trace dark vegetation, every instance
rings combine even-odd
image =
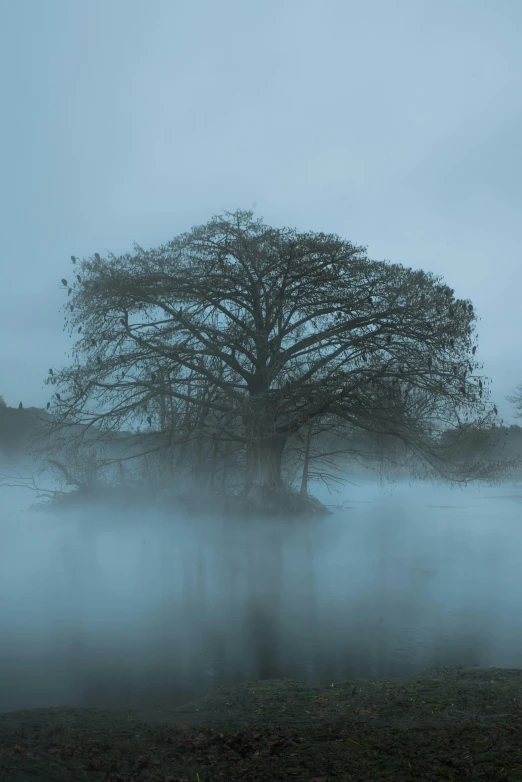
[[[336,782],[340,780],[480,780],[496,782],[521,778],[522,760],[520,697],[522,678],[521,670],[457,668],[434,668],[404,679],[381,681],[354,680],[328,687],[307,688],[293,679],[268,680],[219,689],[175,711],[150,714],[125,710],[57,708],[0,714],[0,774],[11,782],[25,782],[28,778],[59,782],[145,780],[160,782],[195,782],[293,780],[300,782]]]

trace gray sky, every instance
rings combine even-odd
[[[461,298],[471,298],[480,317],[478,358],[493,381],[492,396],[506,422],[514,421],[512,407],[504,398],[522,379],[521,307],[522,157],[522,2],[518,0],[314,0],[237,0],[162,0],[0,0],[1,160],[0,392],[9,405],[44,406],[51,393],[42,383],[49,368],[65,364],[71,343],[63,331],[61,278],[70,274],[70,257],[130,251],[134,240],[144,247],[156,246],[225,210],[252,208],[272,226],[334,233],[368,248],[369,256],[439,273]]]

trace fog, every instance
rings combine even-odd
[[[46,410],[54,390],[42,380],[67,365],[74,340],[61,321],[68,294],[60,280],[70,278],[69,258],[128,253],[134,244],[154,248],[226,211],[251,208],[267,225],[335,235],[367,247],[369,257],[439,274],[458,297],[471,301],[481,322],[477,357],[494,383],[491,400],[507,425],[517,417],[507,397],[522,380],[520,224],[522,194],[521,3],[475,0],[425,2],[245,2],[197,3],[46,0],[32,3],[0,3],[0,46],[2,89],[2,260],[0,264],[0,394],[23,422],[31,407]],[[398,677],[434,665],[522,666],[520,486],[453,488],[406,482],[389,485],[359,476],[337,496],[310,484],[310,494],[337,507],[322,521],[252,521],[182,515],[136,507],[132,512],[99,507],[68,515],[30,510],[31,493],[4,487],[0,494],[0,711],[62,705],[162,709],[186,702],[209,688],[244,680],[283,676],[327,684],[351,677]],[[0,429],[0,450],[9,438]]]
[[[323,521],[268,521],[262,524],[239,519],[179,517],[157,511],[115,512],[100,508],[69,516],[30,510],[28,497],[19,491],[5,492],[0,529],[0,711],[63,705],[163,709],[184,703],[207,689],[247,680],[285,676],[313,683],[333,683],[355,677],[374,678],[401,676],[435,664],[522,667],[521,580],[520,486],[450,488],[406,482],[388,485],[360,478],[337,496],[313,486],[314,494],[328,504],[344,505]]]

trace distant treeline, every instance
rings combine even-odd
[[[30,442],[30,437],[41,424],[53,417],[46,411],[35,407],[25,408],[13,408],[6,405],[0,395],[0,451],[6,456],[20,456],[26,453]],[[462,443],[457,442],[455,449],[459,456],[473,458],[490,448],[506,458],[513,456],[522,455],[522,427],[514,424],[507,427],[494,426],[468,435]],[[370,439],[362,430],[351,432],[349,443],[350,448],[365,454],[372,450]],[[453,430],[447,430],[441,438],[449,446],[455,442],[457,433]]]
[[[46,412],[34,407],[28,408],[13,408],[6,405],[2,397],[0,397],[0,451],[7,455],[19,455],[25,452],[26,447],[29,443],[29,437],[41,423],[41,419],[49,416]]]

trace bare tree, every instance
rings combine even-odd
[[[519,384],[515,389],[514,394],[506,396],[506,400],[513,404],[515,411],[515,418],[522,418],[522,384]]]
[[[154,405],[165,426],[166,406],[171,402],[177,422],[169,424],[177,444],[186,439],[234,445],[245,452],[245,494],[254,498],[282,489],[282,456],[290,437],[326,415],[357,429],[398,438],[432,469],[450,480],[463,478],[440,445],[437,433],[450,422],[463,429],[491,420],[486,379],[476,374],[474,327],[476,317],[471,302],[454,298],[454,291],[430,273],[367,258],[364,249],[334,235],[299,233],[292,229],[274,229],[253,218],[253,212],[238,211],[220,216],[156,249],[146,251],[135,244],[134,253],[72,262],[79,271],[73,283],[61,280],[70,297],[65,310],[70,333],[76,337],[71,365],[46,380],[60,390],[53,396],[54,426],[58,432],[82,423],[82,432],[96,426],[102,434],[127,427],[141,433]]]

